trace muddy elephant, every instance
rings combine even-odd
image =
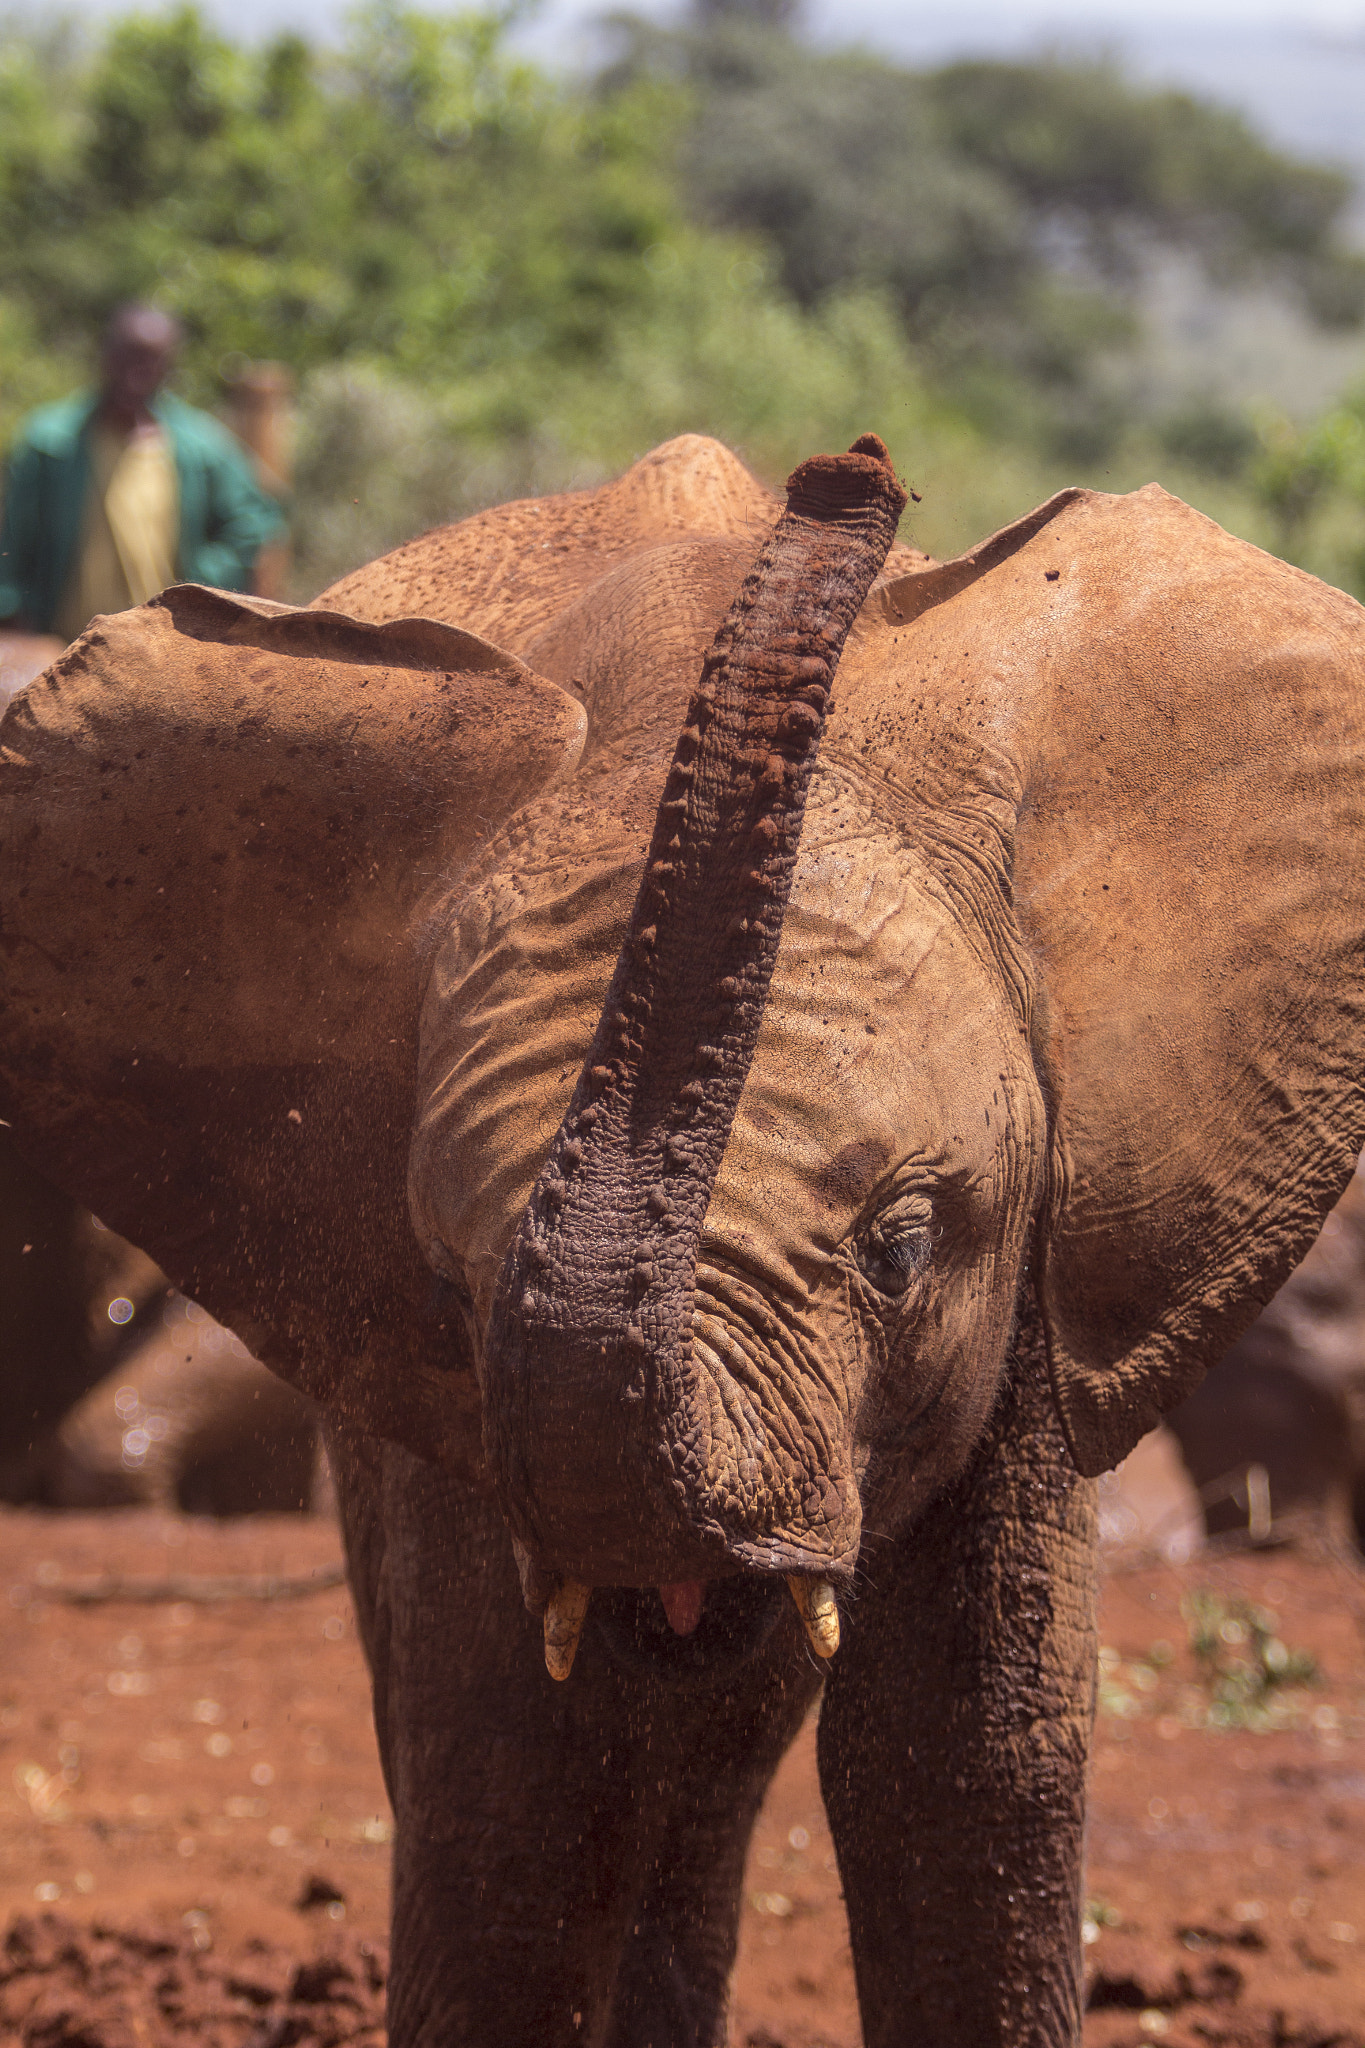
[[[0,1425],[0,1500],[15,1502],[44,1498],[47,1453],[62,1419],[103,1376],[115,1371],[159,1317],[166,1295],[166,1281],[149,1259],[109,1230],[20,1156],[9,1129],[0,1128]]]
[[[164,1276],[150,1260],[46,1180],[17,1152],[9,1130],[0,1133],[0,1502],[64,1509],[159,1505],[210,1515],[301,1511],[326,1497],[315,1404],[250,1357],[240,1341],[169,1290]]]
[[[1319,1520],[1333,1536],[1365,1548],[1365,1167],[1362,1161],[1307,1256],[1252,1325],[1188,1398],[1167,1417],[1189,1475],[1201,1493],[1206,1530],[1213,1535],[1246,1530],[1259,1512],[1268,1527],[1292,1517]],[[1257,1501],[1255,1475],[1259,1468],[1265,1499]]]
[[[36,1482],[32,1496],[48,1507],[85,1510],[152,1505],[215,1517],[309,1511],[325,1499],[316,1403],[253,1359],[239,1340],[214,1323],[199,1306],[172,1294],[163,1305],[153,1332],[64,1415],[32,1460]]]
[[[1311,1242],[1365,1136],[1365,614],[1348,598],[1234,540],[1154,486],[1125,498],[1072,489],[947,565],[893,543],[905,497],[872,436],[794,472],[785,510],[714,442],[674,441],[604,488],[500,508],[414,542],[298,611],[187,587],[95,627],[16,703],[0,733],[5,1109],[44,1168],[124,1230],[256,1353],[324,1403],[396,1828],[390,2038],[414,2044],[693,2048],[722,2041],[746,1842],[770,1772],[823,1686],[818,1745],[869,2045],[1077,2042],[1084,1781],[1095,1677],[1096,1481],[1231,1343]]]

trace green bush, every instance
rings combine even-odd
[[[1210,398],[1191,399],[1161,420],[1157,433],[1162,447],[1171,456],[1213,476],[1230,479],[1243,475],[1260,444],[1251,417]]]
[[[1281,1638],[1279,1619],[1274,1612],[1239,1596],[1227,1597],[1204,1588],[1188,1594],[1181,1604],[1190,1644],[1208,1698],[1207,1725],[1214,1727],[1246,1727],[1259,1730],[1279,1724],[1283,1717],[1276,1711],[1280,1693],[1318,1682],[1318,1666],[1310,1653],[1290,1649]]]

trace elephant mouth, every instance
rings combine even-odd
[[[595,1588],[588,1613],[591,1624],[616,1666],[632,1675],[678,1685],[722,1683],[759,1654],[792,1604],[782,1578],[746,1572],[708,1582],[699,1620],[687,1635],[676,1632],[657,1588]]]

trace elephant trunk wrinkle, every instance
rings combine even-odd
[[[741,1521],[754,1539],[777,1534],[833,1561],[857,1553],[861,1520],[860,1495],[854,1476],[849,1392],[821,1317],[804,1315],[801,1304],[789,1303],[782,1313],[750,1283],[709,1263],[699,1267],[692,1337],[692,1399],[706,1413],[709,1454],[702,1486],[707,1501],[731,1499],[721,1511],[728,1522]]]
[[[845,456],[812,458],[788,479],[788,501],[707,655],[667,777],[639,893],[586,1063],[500,1272],[485,1342],[485,1443],[505,1511],[521,1542],[568,1557],[583,1540],[583,1517],[597,1524],[589,1550],[620,1549],[627,1532],[653,1531],[652,1553],[690,1550],[693,1570],[732,1551],[737,1492],[722,1498],[707,1486],[707,1418],[692,1352],[697,1242],[758,1037],[797,860],[807,793],[844,639],[890,549],[905,499],[882,443],[867,435]],[[619,1536],[606,1541],[614,1511]]]

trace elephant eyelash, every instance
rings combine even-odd
[[[885,1255],[896,1268],[908,1276],[918,1272],[928,1261],[930,1245],[929,1231],[917,1230],[884,1241]]]
[[[924,1224],[905,1224],[889,1230],[883,1222],[874,1224],[854,1249],[861,1274],[877,1292],[893,1300],[904,1295],[929,1263],[933,1243],[941,1233]]]

